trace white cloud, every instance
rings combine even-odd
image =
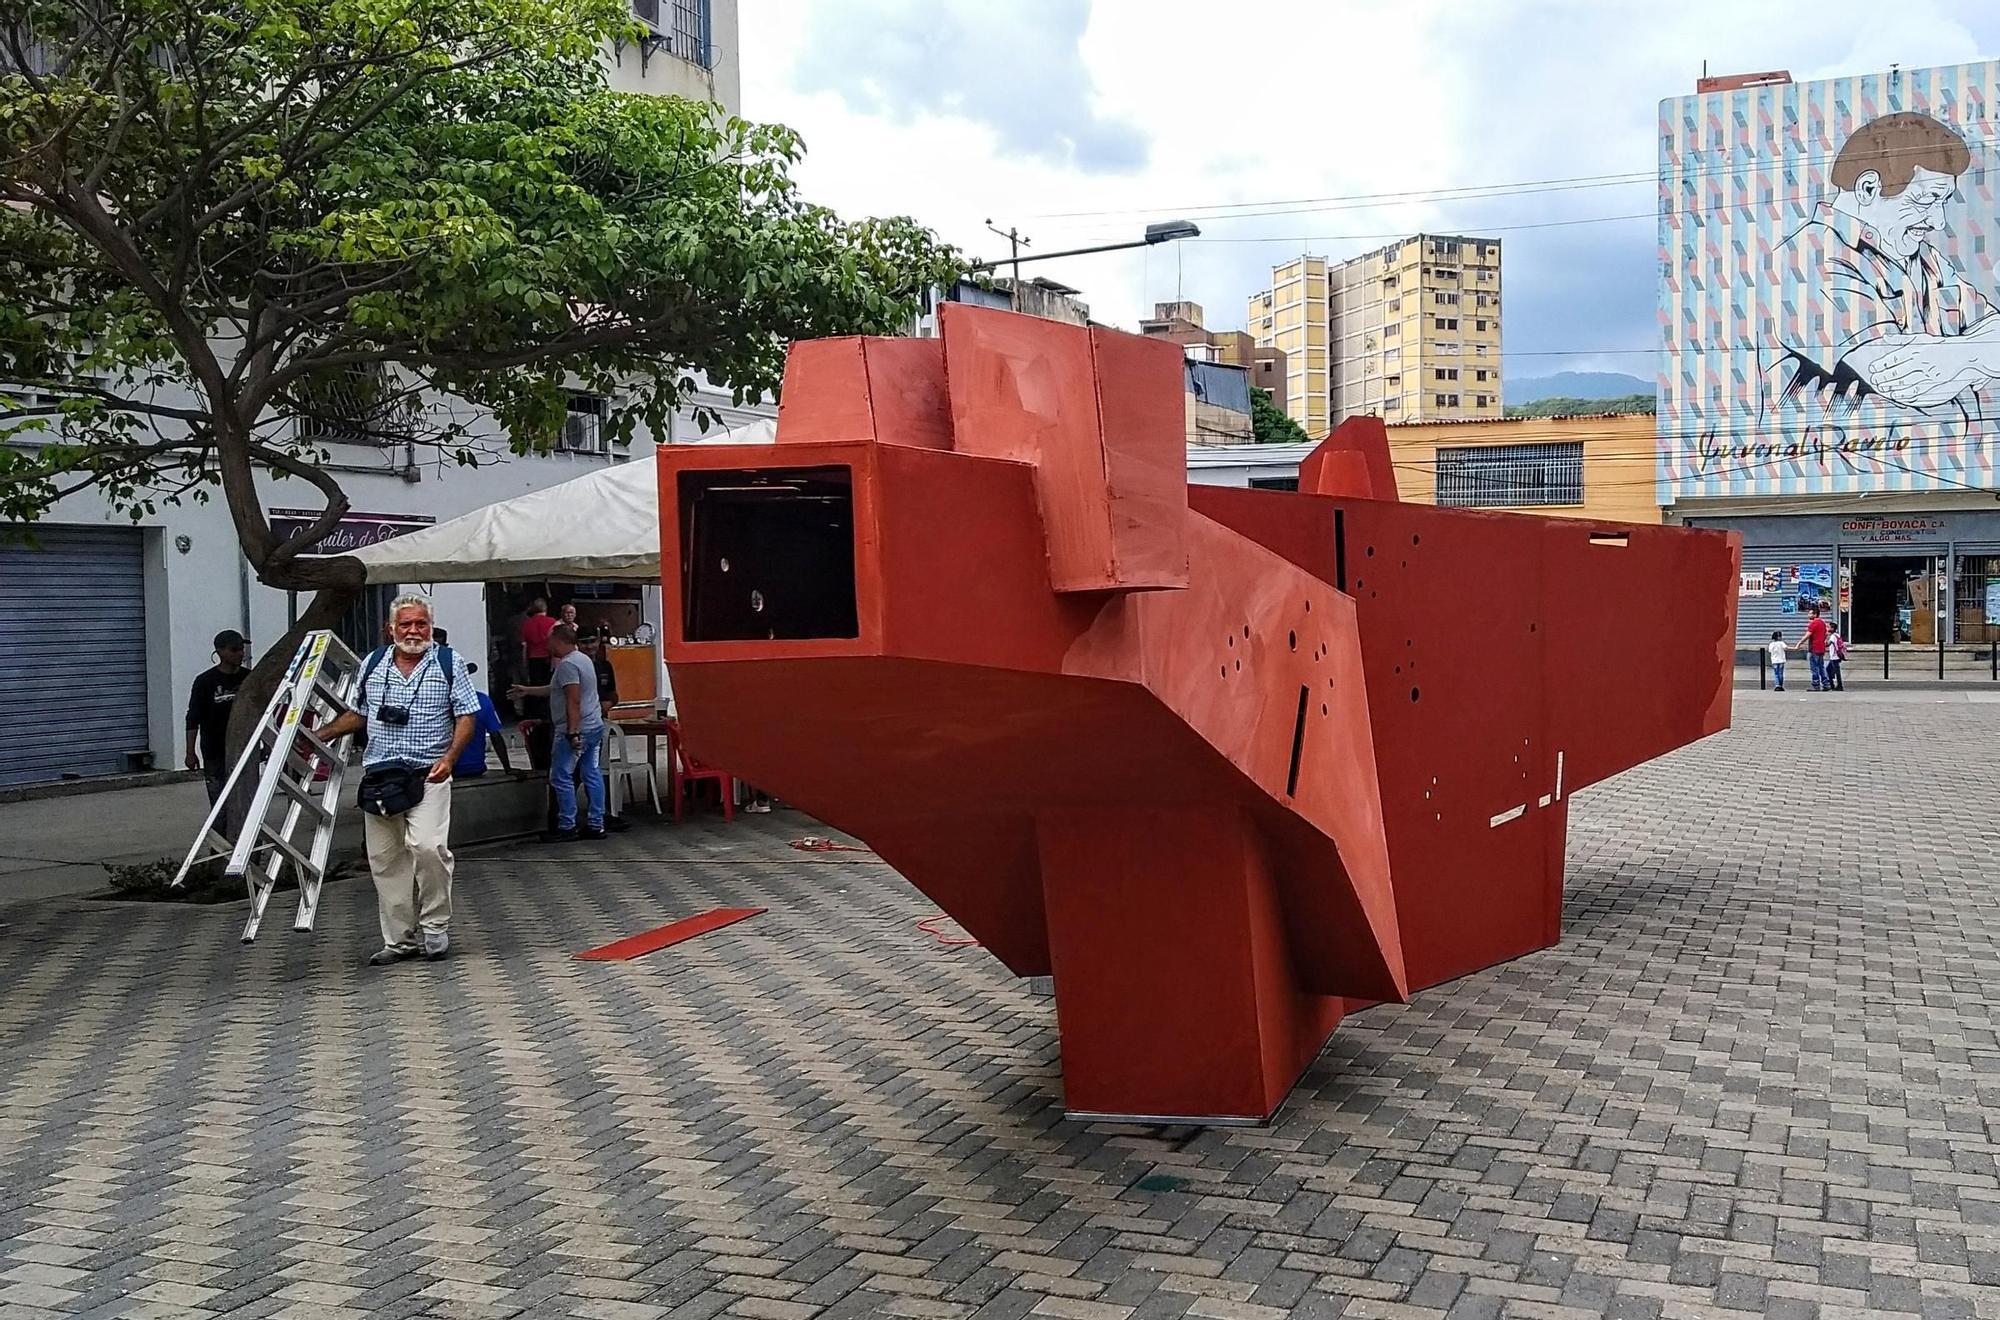
[[[971,0],[742,0],[744,113],[799,128],[811,151],[799,174],[808,194],[850,214],[911,213],[974,254],[1005,255],[982,221],[1019,224],[1039,252],[1136,237],[1147,221],[1189,215],[1205,229],[1202,242],[1052,262],[1041,270],[1081,289],[1101,319],[1128,325],[1178,289],[1207,307],[1211,326],[1241,326],[1246,296],[1267,282],[1270,265],[1306,250],[1344,257],[1419,228],[1478,233],[1503,228],[1510,376],[1583,365],[1651,374],[1655,232],[1650,220],[1604,220],[1653,210],[1651,183],[1575,187],[1482,199],[1389,201],[1380,194],[1609,174],[1652,174],[1659,100],[1691,91],[1705,58],[1714,72],[1790,68],[1799,78],[2000,56],[2000,7],[1989,0],[1793,0],[1780,4],[1693,0],[1671,7],[1631,0],[1495,0],[1482,6],[1439,0],[1274,0],[1231,7],[1185,0],[1097,0],[1084,17],[1084,0],[985,6]],[[1218,204],[1280,201],[1293,213],[1222,218]],[[1370,196],[1364,204],[1298,201]]]

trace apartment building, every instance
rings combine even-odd
[[[1501,245],[1497,239],[1419,234],[1331,267],[1329,274],[1329,316],[1333,347],[1330,373],[1331,413],[1335,421],[1353,415],[1376,415],[1395,423],[1500,419],[1501,415]]]
[[[1272,288],[1249,299],[1248,327],[1255,341],[1298,353],[1288,378],[1294,388],[1286,411],[1315,437],[1350,415],[1376,415],[1396,423],[1500,419],[1502,415],[1501,356],[1501,243],[1495,238],[1419,234],[1339,263],[1306,256],[1274,269]]]
[[[1285,396],[1280,406],[1316,440],[1330,429],[1329,351],[1331,345],[1328,264],[1324,258],[1304,256],[1274,269],[1271,288],[1249,298],[1246,321],[1247,332],[1258,346],[1280,349],[1285,354]]]

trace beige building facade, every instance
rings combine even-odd
[[[1498,419],[1502,416],[1501,319],[1501,245],[1497,239],[1420,234],[1339,264],[1329,271],[1329,311],[1333,345],[1330,385],[1332,417],[1375,415],[1396,423]]]
[[[1288,355],[1288,413],[1316,438],[1348,416],[1375,415],[1393,423],[1500,419],[1502,415],[1501,314],[1501,244],[1496,238],[1419,234],[1340,263],[1305,256],[1274,269],[1272,288],[1249,299],[1247,324],[1254,341],[1283,349]]]
[[[1400,497],[1406,502],[1652,524],[1664,521],[1654,482],[1656,418],[1651,413],[1390,425],[1386,429]]]
[[[1316,440],[1330,429],[1329,355],[1331,342],[1328,291],[1328,264],[1323,258],[1304,256],[1274,269],[1272,288],[1250,297],[1247,309],[1247,331],[1257,345],[1275,348],[1285,353],[1285,412]]]

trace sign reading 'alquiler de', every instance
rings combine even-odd
[[[314,548],[312,553],[322,555],[346,554],[434,524],[436,520],[434,516],[405,514],[389,515],[349,512],[325,539]],[[305,530],[319,515],[318,511],[282,508],[272,508],[268,512],[271,529],[282,540]]]

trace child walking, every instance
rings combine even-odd
[[[1826,656],[1826,690],[1844,691],[1842,672],[1843,663],[1847,653],[1847,645],[1839,630],[1837,619],[1829,620]]]
[[[1768,648],[1771,666],[1775,682],[1775,691],[1781,692],[1785,691],[1784,682],[1787,651],[1781,630],[1774,630]]]

